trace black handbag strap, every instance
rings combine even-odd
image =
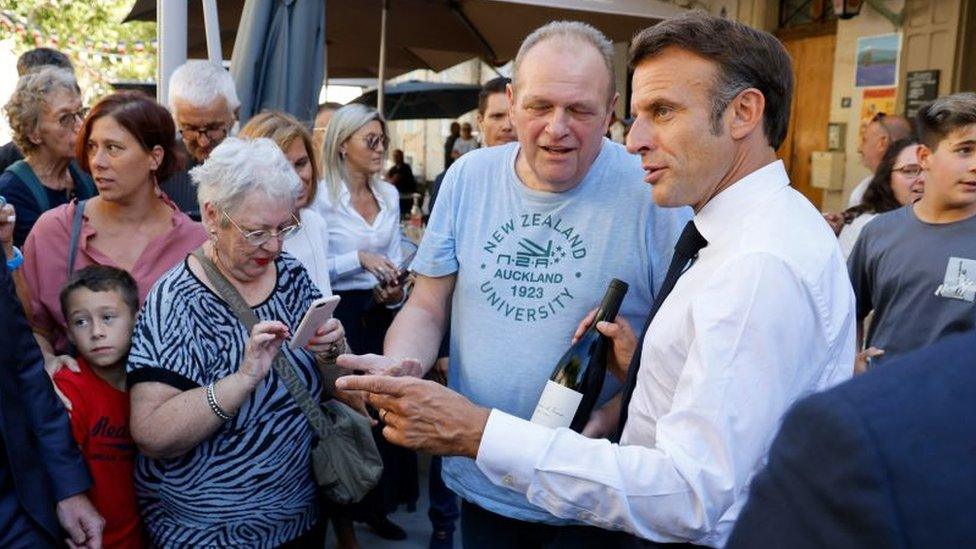
[[[299,378],[296,371],[280,348],[273,362],[273,368],[284,383],[287,389],[297,403],[318,436],[320,440],[325,440],[330,429],[331,423],[330,419],[322,412],[321,408]],[[232,309],[242,324],[246,327],[249,334],[259,319],[240,294],[224,276],[204,253],[201,247],[192,253],[200,263],[217,292]]]

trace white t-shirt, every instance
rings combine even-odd
[[[862,203],[864,194],[874,174],[867,176],[856,185],[852,191],[848,199],[847,208],[851,208],[859,205]]]

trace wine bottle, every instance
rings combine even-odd
[[[593,322],[576,343],[572,345],[559,361],[546,384],[532,417],[532,422],[554,428],[567,427],[578,432],[582,431],[601,391],[606,373],[606,362],[609,340],[596,329],[596,324],[601,321],[612,322],[616,316],[622,301],[628,290],[628,284],[613,278],[597,311]]]

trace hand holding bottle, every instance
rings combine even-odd
[[[622,382],[626,380],[628,368],[637,346],[637,336],[629,323],[622,315],[618,315],[613,322],[602,321],[597,323],[596,330],[609,339],[610,343],[610,349],[607,366],[611,374]],[[571,341],[575,344],[591,325],[599,309],[593,309],[582,319]]]

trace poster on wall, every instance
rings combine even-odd
[[[897,82],[901,38],[900,34],[888,34],[879,36],[861,37],[857,41],[855,86],[859,88],[870,87],[882,87],[895,86]]]
[[[889,114],[895,113],[896,103],[896,88],[892,87],[890,88],[877,88],[867,89],[863,91],[860,116],[860,125],[861,131],[876,116],[880,113]]]

